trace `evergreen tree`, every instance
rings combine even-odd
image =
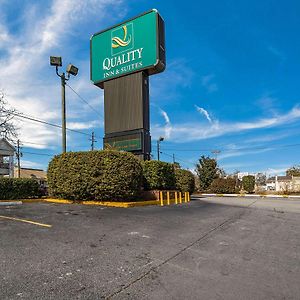
[[[208,157],[202,156],[199,160],[199,162],[196,166],[196,172],[199,178],[199,186],[201,191],[203,191],[208,190],[210,186],[214,179],[219,178],[220,170],[217,165],[216,159],[215,159]]]

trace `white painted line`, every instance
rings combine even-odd
[[[198,195],[204,196],[211,197],[209,196],[216,197],[252,197],[269,198],[293,198],[300,199],[300,195],[271,195],[249,194],[210,194],[206,193],[204,194],[200,194]],[[193,196],[192,194],[192,197],[197,197],[197,195]]]
[[[1,200],[0,205],[1,206],[9,206],[18,205],[22,205],[22,201],[14,201],[2,202]]]

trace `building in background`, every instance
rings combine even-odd
[[[300,177],[296,176],[275,176],[267,179],[266,184],[266,189],[267,191],[286,192],[300,192]]]
[[[1,140],[0,138],[0,177],[4,177],[2,176],[9,177],[14,177],[14,158],[15,150],[14,146],[9,143],[6,139],[2,138]]]

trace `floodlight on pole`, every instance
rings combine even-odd
[[[75,66],[71,64],[70,63],[67,67],[66,71],[67,73],[72,75],[75,76],[78,74],[78,68]]]
[[[62,59],[61,57],[51,56],[50,57],[50,64],[51,66],[55,66],[59,67],[60,66],[61,68],[62,64]]]
[[[157,156],[158,162],[160,159],[160,142],[164,141],[164,137],[162,137],[160,136],[157,141]]]
[[[50,56],[50,65],[56,67],[56,72],[57,76],[61,78],[61,85],[62,111],[62,152],[65,153],[66,151],[66,114],[65,93],[65,89],[66,81],[70,80],[70,75],[76,76],[78,73],[78,68],[71,64],[68,65],[66,71],[68,75],[66,77],[64,72],[60,74],[59,75],[58,68],[62,66],[62,57]]]

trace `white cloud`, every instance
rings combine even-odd
[[[253,155],[262,153],[274,150],[274,148],[269,147],[269,148],[253,150],[242,150],[244,149],[230,151],[226,151],[218,156],[218,160],[221,160],[226,158],[242,156],[247,155]]]
[[[169,116],[168,116],[167,112],[161,109],[160,108],[160,112],[163,117],[165,121],[164,132],[164,137],[167,139],[169,139],[171,135],[172,129],[172,127]]]
[[[21,159],[21,168],[34,168],[43,169],[44,165],[33,161],[27,160],[25,160]]]
[[[97,120],[93,120],[95,121],[85,122],[67,122],[69,123],[67,125],[69,129],[77,130],[88,129],[93,128],[98,125],[99,121]]]
[[[268,118],[263,118],[247,122],[223,122],[215,120],[210,124],[208,125],[198,122],[178,124],[173,123],[172,138],[175,141],[184,142],[189,141],[193,141],[217,137],[235,133],[266,128],[270,128],[279,126],[284,124],[288,124],[296,121],[300,119],[300,107],[295,107],[284,114]]]
[[[200,106],[195,105],[197,111],[206,117],[207,120],[211,123],[212,123],[212,120],[208,112],[208,111],[203,108],[199,107]]]
[[[77,59],[73,63],[80,67],[78,77],[72,78],[71,85],[79,88],[79,92],[85,97],[92,106],[99,104],[99,112],[103,107],[101,99],[103,92],[98,88],[94,88],[89,79],[89,54],[88,50],[90,34],[86,30],[87,26],[98,23],[96,31],[104,26],[103,22],[108,19],[113,20],[118,17],[124,8],[121,0],[88,0],[84,1],[62,0],[54,0],[41,3],[37,2],[27,3],[23,15],[15,16],[21,24],[22,30],[13,32],[10,27],[10,23],[5,23],[6,18],[0,18],[0,49],[3,54],[0,58],[0,76],[1,80],[0,85],[7,95],[7,99],[10,105],[15,107],[21,112],[52,123],[60,124],[61,109],[60,104],[60,90],[59,79],[55,74],[55,70],[49,66],[49,55],[61,55],[67,60],[74,60],[78,55],[74,39],[82,39],[87,48],[86,55],[81,61]],[[41,124],[15,120],[20,127],[19,138],[42,144],[31,146],[37,148],[46,148],[59,142],[60,131],[55,128]],[[80,124],[80,128],[89,129],[92,124],[99,127],[103,119],[100,112],[99,123],[90,121],[91,115],[95,118],[95,114],[87,105],[83,103],[71,92],[67,90],[67,119],[72,121],[69,125],[78,127],[80,123],[86,122],[85,126]],[[6,7],[5,2],[1,6],[0,15],[4,15]]]

